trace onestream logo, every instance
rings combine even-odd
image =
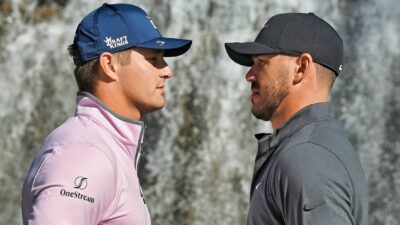
[[[83,194],[77,191],[68,191],[64,189],[61,189],[60,194],[62,196],[79,199],[92,203],[94,203],[95,199],[89,196]],[[86,188],[88,184],[88,178],[80,176],[79,176],[75,178],[74,183],[74,188],[77,189],[82,190],[86,189]]]
[[[75,184],[74,188],[78,189],[83,190],[87,187],[87,179],[89,178],[79,176],[79,177],[76,178],[74,184]]]

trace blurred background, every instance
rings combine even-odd
[[[166,60],[174,70],[175,76],[167,82],[166,96],[168,104],[164,109],[143,118],[147,125],[145,136],[144,156],[141,161],[139,174],[154,225],[169,224],[190,225],[219,224],[242,225],[246,223],[250,184],[256,150],[255,133],[272,131],[269,123],[258,121],[251,116],[249,99],[250,89],[244,78],[247,69],[232,62],[225,53],[223,42],[242,41],[252,41],[265,22],[274,14],[286,12],[314,12],[332,24],[343,38],[345,43],[345,60],[342,73],[335,84],[331,98],[334,115],[344,124],[364,166],[369,184],[370,208],[369,225],[400,225],[400,4],[399,0],[305,0],[249,0],[245,1],[229,0],[149,0],[144,1],[122,1],[139,5],[147,10],[163,35],[193,39],[193,47],[184,56]],[[72,42],[75,29],[82,17],[104,2],[96,0],[0,0],[0,198],[0,225],[21,225],[20,194],[24,177],[38,148],[47,134],[74,113],[76,88],[73,76],[73,64],[65,48]]]

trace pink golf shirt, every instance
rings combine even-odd
[[[135,225],[150,225],[151,223],[147,206],[143,198],[137,174],[137,163],[140,153],[140,146],[143,138],[144,126],[143,122],[131,120],[115,114],[96,98],[88,93],[80,92],[78,96],[78,101],[75,116],[69,119],[63,124],[52,132],[45,140],[31,166],[24,183],[22,197],[22,212],[24,225]]]

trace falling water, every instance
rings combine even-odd
[[[345,42],[345,58],[344,69],[335,85],[332,96],[334,114],[343,122],[360,156],[367,175],[370,191],[370,213],[369,220],[371,225],[400,225],[400,110],[400,5],[398,0],[351,0],[307,1],[289,0],[285,1],[183,0],[128,1],[146,8],[164,35],[194,39],[191,51],[179,58],[167,59],[175,73],[175,78],[168,80],[166,93],[168,104],[164,109],[143,118],[147,125],[145,152],[140,168],[140,176],[154,224],[198,224],[245,224],[248,203],[249,187],[256,148],[254,133],[271,130],[270,125],[255,120],[250,113],[249,86],[244,79],[245,69],[229,60],[223,46],[223,42],[252,40],[268,18],[277,13],[288,12],[314,12],[330,22],[339,31]],[[34,155],[44,137],[73,113],[76,89],[72,73],[73,65],[65,49],[72,41],[75,28],[83,16],[100,5],[103,1],[38,0],[34,1],[14,0],[2,0],[0,4],[0,70],[2,75],[0,82],[0,136],[0,224],[21,224],[19,204],[23,179]]]

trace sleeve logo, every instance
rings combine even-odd
[[[78,191],[74,190],[65,190],[64,188],[60,190],[60,195],[66,197],[78,199],[86,201],[90,203],[94,203],[95,201],[95,199],[93,197],[83,194]],[[79,176],[75,178],[74,184],[74,188],[76,189],[83,190],[87,187],[88,183],[88,178],[80,176]]]
[[[77,176],[74,182],[74,188],[77,189],[84,190],[87,186],[87,182],[88,178],[79,176],[78,178]]]

